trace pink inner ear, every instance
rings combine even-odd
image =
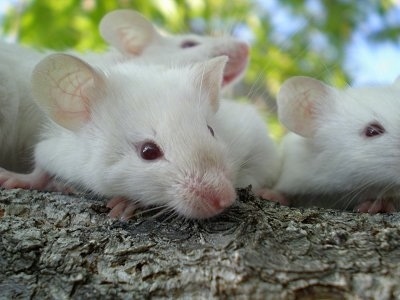
[[[330,87],[315,79],[307,77],[297,76],[289,79],[283,84],[277,96],[278,108],[278,112],[280,120],[288,129],[304,137],[312,137],[317,129],[318,122],[322,117],[324,113],[329,112],[336,93],[335,89]]]
[[[316,111],[315,103],[312,101],[304,101],[300,103],[299,108],[292,108],[297,111],[297,120],[295,124],[295,128],[292,131],[305,137],[310,137],[314,134],[315,130],[315,121],[317,112]],[[302,99],[309,99],[310,90],[303,92]]]
[[[301,102],[302,112],[304,119],[312,119],[315,114],[315,105],[313,101],[309,100]],[[308,90],[304,92],[301,98],[306,99],[310,99],[311,90]]]
[[[70,108],[66,107],[57,106],[53,112],[54,117],[60,124],[72,129],[76,127],[76,129],[80,127],[79,125],[88,122],[90,118],[90,114],[88,109],[83,109],[78,111],[73,109],[69,110],[69,109]]]
[[[98,90],[106,86],[102,73],[98,72],[85,62],[79,58],[66,54],[51,54],[36,65],[32,73],[32,94],[37,104],[57,123],[67,129],[74,131],[82,127],[90,119],[91,108],[92,102],[98,100]],[[96,92],[96,94],[91,93]]]
[[[141,54],[146,45],[146,37],[142,35],[144,34],[139,32],[133,33],[131,28],[129,27],[122,27],[117,30],[118,40],[122,41],[121,42],[121,50],[129,54],[137,55]]]
[[[87,123],[90,118],[90,100],[88,96],[88,90],[93,84],[93,79],[89,77],[87,78],[82,78],[84,74],[80,73],[73,74],[69,74],[68,80],[66,77],[60,79],[57,84],[58,88],[52,90],[51,98],[55,99],[54,105],[51,109],[51,112],[56,122],[65,127],[73,129],[79,128],[83,123]]]

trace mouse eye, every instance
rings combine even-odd
[[[142,146],[141,144],[140,153],[141,157],[145,160],[155,160],[161,158],[163,155],[163,153],[157,144],[153,142],[145,142]]]
[[[208,125],[207,126],[212,136],[214,136],[214,131],[212,127]]]
[[[364,135],[367,137],[372,137],[380,135],[386,132],[383,126],[378,123],[370,123],[364,130]]]
[[[189,48],[197,46],[199,43],[195,41],[189,40],[185,41],[184,40],[181,44],[181,48]]]

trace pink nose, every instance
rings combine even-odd
[[[242,42],[236,42],[234,50],[232,49],[227,54],[229,58],[228,62],[225,67],[224,71],[223,86],[224,86],[230,83],[240,76],[244,71],[247,65],[249,51],[249,47],[246,43]]]
[[[210,218],[222,212],[226,208],[232,205],[236,199],[236,192],[231,181],[223,176],[216,176],[216,180],[209,181],[202,178],[191,178],[183,185],[184,189],[184,196],[180,205],[175,207],[177,209],[187,217],[199,219]]]
[[[200,206],[206,211],[204,211],[205,217],[213,216],[221,212],[232,205],[236,199],[236,194],[235,190],[232,185],[228,184],[223,185],[225,186],[218,187],[218,189],[209,189],[203,190],[199,193],[200,199],[205,204]]]
[[[217,210],[222,210],[229,207],[230,206],[234,203],[236,197],[235,193],[231,193],[231,191],[227,191],[222,194],[211,194],[204,198],[205,201],[213,208]]]
[[[247,43],[242,42],[238,42],[238,50],[239,56],[244,58],[248,56],[249,52],[249,47]]]

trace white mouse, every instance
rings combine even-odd
[[[129,10],[118,10],[105,15],[100,24],[100,31],[105,40],[127,56],[132,55],[137,63],[156,64],[188,64],[221,55],[228,55],[228,61],[225,67],[222,84],[223,88],[230,86],[242,77],[247,66],[249,49],[247,44],[234,38],[227,36],[220,37],[202,36],[192,34],[172,35],[159,32],[150,22],[137,12]],[[272,187],[276,180],[279,173],[280,161],[275,144],[269,135],[265,122],[252,105],[229,100],[222,100],[220,109],[217,113],[218,132],[228,147],[228,157],[232,158],[236,176],[235,187],[246,187],[251,184],[255,192],[262,187]]]
[[[302,199],[314,199],[314,204],[327,207],[352,208],[357,211],[370,213],[395,211],[398,200],[400,184],[400,154],[399,150],[400,140],[400,80],[386,86],[351,88],[340,90],[329,86],[315,79],[304,77],[295,77],[285,81],[277,97],[279,119],[291,132],[282,141],[283,159],[282,173],[275,188],[294,204]]]
[[[228,61],[225,67],[222,84],[224,88],[238,81],[243,75],[248,63],[249,48],[247,44],[229,36],[215,37],[190,34],[174,35],[159,32],[152,23],[137,12],[130,10],[116,10],[105,15],[100,23],[100,32],[105,40],[125,55],[134,57],[137,63],[175,65],[189,64],[221,55],[228,55]],[[238,103],[234,101],[222,100],[220,109],[217,114],[217,119],[219,132],[229,149],[229,157],[234,158],[234,167],[238,178],[234,181],[236,187],[246,187],[251,184],[255,192],[262,187],[271,187],[276,181],[279,172],[280,162],[275,144],[268,133],[265,122],[252,105]]]
[[[97,66],[107,65],[111,63],[123,63],[128,60],[134,60],[138,63],[169,65],[181,65],[194,63],[225,54],[229,60],[224,70],[223,85],[230,85],[242,76],[247,65],[248,55],[248,46],[244,43],[230,37],[214,37],[191,35],[163,35],[147,20],[137,12],[129,10],[118,10],[105,15],[100,24],[101,33],[112,45],[106,53],[78,53],[72,50],[69,53]],[[0,153],[0,166],[13,171],[27,171],[32,167],[29,162],[33,147],[38,140],[38,134],[43,118],[43,114],[33,102],[29,90],[29,75],[37,62],[50,52],[40,53],[32,49],[24,48],[15,44],[9,44],[2,42],[0,46],[0,61],[2,68],[0,72],[0,140],[1,144]],[[115,46],[118,50],[111,47]]]
[[[49,118],[48,124],[42,133],[42,139],[35,147],[35,170],[30,174],[20,174],[4,171],[0,172],[0,185],[6,188],[18,187],[44,189],[51,188],[55,179],[82,187],[103,196],[130,200],[123,203],[138,203],[145,206],[156,205],[189,218],[206,218],[218,214],[235,201],[236,195],[232,182],[233,171],[226,155],[227,150],[214,128],[219,102],[220,83],[227,57],[220,57],[190,66],[169,68],[152,65],[138,65],[134,63],[112,64],[97,70],[78,58],[64,54],[54,54],[45,58],[35,67],[32,77],[32,92],[36,102]],[[127,211],[126,207],[121,213],[118,200],[112,207],[116,207],[117,215]]]
[[[194,63],[223,55],[228,56],[228,61],[224,70],[224,74],[222,83],[224,87],[232,84],[238,81],[243,75],[248,63],[249,49],[248,44],[233,37],[229,36],[202,36],[194,34],[182,34],[172,35],[164,32],[160,32],[154,25],[143,16],[137,12],[132,10],[115,10],[105,15],[102,19],[99,26],[101,34],[105,41],[114,47],[127,58],[134,59],[138,62],[169,65]]]
[[[235,188],[246,188],[251,186],[253,191],[258,194],[267,195],[271,195],[271,189],[275,184],[280,173],[281,162],[279,154],[275,143],[269,135],[265,121],[261,117],[255,107],[249,104],[228,100],[221,100],[219,108],[216,114],[213,127],[216,135],[224,144],[226,148],[225,157],[229,164],[231,172],[230,180],[232,181]],[[122,219],[126,219],[133,215],[136,206],[122,197],[117,197],[108,202],[108,207],[113,209],[109,216],[116,217],[122,216]],[[281,199],[273,192],[275,202]]]

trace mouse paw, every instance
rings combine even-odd
[[[106,207],[111,208],[111,210],[108,215],[112,218],[119,218],[124,221],[126,221],[132,217],[137,208],[137,206],[133,201],[128,199],[124,197],[115,197],[108,201]]]
[[[368,200],[363,202],[356,206],[354,210],[357,212],[368,213],[373,214],[381,212],[385,213],[391,213],[396,212],[396,209],[394,205],[390,200],[386,199],[378,198],[380,199],[372,200]]]
[[[285,196],[278,192],[270,189],[264,188],[257,191],[256,190],[256,195],[266,200],[267,200],[279,203],[282,205],[287,206],[290,204],[288,200]]]
[[[26,189],[31,189],[44,190],[51,180],[51,176],[47,173],[39,169],[35,169],[32,173],[26,174],[17,173],[13,172],[0,168],[0,187],[7,189],[19,188]]]

